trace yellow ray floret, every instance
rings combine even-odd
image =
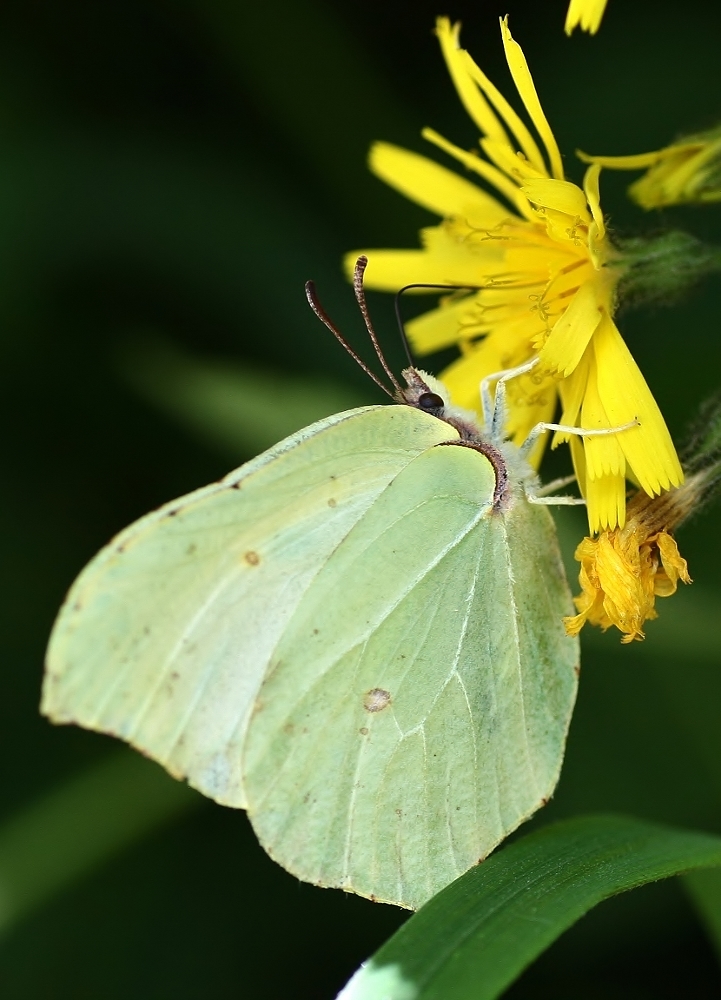
[[[606,7],[607,0],[570,0],[565,25],[565,33],[569,36],[577,26],[591,34],[595,34],[598,30]]]
[[[647,210],[682,204],[702,204],[721,200],[721,127],[704,133],[686,138],[654,152],[628,156],[590,156],[579,151],[578,155],[583,161],[612,169],[623,170],[645,170],[644,175],[629,187],[628,193],[640,206]]]
[[[560,151],[544,112],[522,50],[512,37],[505,19],[501,23],[502,40],[511,74],[532,130],[459,44],[459,26],[440,17],[436,34],[459,97],[480,132],[478,149],[465,151],[428,128],[423,136],[463,166],[485,187],[421,156],[383,142],[372,146],[370,167],[384,181],[443,220],[421,232],[422,250],[362,250],[370,260],[365,275],[367,286],[390,291],[412,283],[435,283],[466,288],[443,296],[437,306],[408,324],[408,333],[419,355],[456,345],[461,355],[441,376],[457,405],[480,411],[479,382],[485,375],[521,364],[538,354],[541,364],[531,372],[508,383],[509,416],[507,430],[518,444],[536,423],[552,419],[560,393],[564,423],[591,430],[635,424],[621,433],[569,442],[580,487],[587,501],[592,532],[625,523],[625,479],[627,475],[652,495],[682,482],[682,472],[660,411],[613,321],[615,290],[625,264],[608,239],[600,203],[598,162],[590,164],[582,188],[565,178]],[[345,259],[350,274],[359,252],[354,252]],[[543,444],[533,454],[540,462]],[[557,434],[554,445],[569,438]]]

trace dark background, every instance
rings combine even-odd
[[[302,282],[314,276],[329,309],[350,337],[363,344],[360,323],[338,263],[343,252],[359,246],[416,246],[417,229],[434,220],[368,175],[364,162],[369,142],[379,137],[436,155],[418,136],[426,123],[464,147],[477,139],[451,88],[431,31],[436,13],[464,19],[463,43],[510,98],[496,17],[508,12],[573,180],[583,176],[573,149],[619,154],[644,151],[720,120],[719,3],[648,0],[612,0],[598,37],[563,35],[565,0],[456,0],[453,4],[295,0],[257,5],[231,0],[8,0],[0,6],[0,516],[2,528],[1,824],[114,750],[113,740],[76,730],[52,728],[37,712],[44,646],[59,603],[79,568],[115,531],[159,503],[216,478],[299,424],[347,405],[378,400],[376,392],[308,312]],[[354,970],[405,918],[399,910],[300,884],[263,855],[243,814],[201,802],[5,929],[0,945],[0,991],[10,998],[332,998]],[[719,506],[698,517],[680,536],[695,586],[664,606],[645,643],[621,648],[616,635],[586,637],[580,697],[558,795],[534,823],[587,811],[614,810],[721,833],[721,755],[718,617]],[[681,885],[674,881],[607,903],[565,936],[509,993],[516,998],[720,997],[721,980],[714,956]],[[710,277],[677,304],[620,313],[619,323],[676,436],[721,378],[719,279]],[[721,207],[644,215],[624,198],[628,175],[602,175],[603,204],[617,233],[628,234],[679,226],[721,243]],[[401,363],[388,298],[375,294],[370,301],[392,362]],[[572,545],[583,524],[569,518],[560,525]],[[563,454],[552,457],[546,475],[565,470]]]

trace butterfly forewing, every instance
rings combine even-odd
[[[239,762],[248,719],[270,658],[305,591],[339,543],[395,476],[421,451],[458,436],[448,425],[406,406],[382,406],[340,414],[309,427],[212,486],[175,501],[130,526],[96,556],[76,581],[61,611],[50,641],[42,710],[57,722],[71,722],[122,737],[216,800],[232,806],[246,805]]]

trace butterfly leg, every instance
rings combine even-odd
[[[608,428],[583,428],[547,422],[540,422],[534,426],[521,446],[520,451],[523,457],[527,457],[539,436],[548,431],[554,431],[566,434],[571,434],[581,437],[606,436],[624,432],[641,425],[637,418],[625,424]]]
[[[541,422],[533,427],[520,449],[522,456],[527,457],[539,436],[550,430],[584,437],[603,436],[620,433],[640,425],[640,421],[636,419],[626,424],[610,428],[581,428],[546,422]],[[527,489],[526,494],[528,501],[535,504],[552,505],[584,505],[586,499],[566,496],[547,496],[546,494],[574,480],[576,476],[571,476],[550,483],[537,492]]]
[[[496,443],[503,441],[505,437],[504,430],[507,416],[505,400],[506,396],[505,382],[512,378],[522,375],[533,369],[538,363],[539,359],[536,357],[522,365],[490,374],[483,379],[480,384],[480,392],[487,435]],[[490,386],[493,381],[497,381],[495,399],[491,399]]]
[[[545,484],[534,493],[538,497],[544,497],[576,481],[575,473],[570,475],[555,479]]]
[[[543,496],[527,488],[525,492],[526,498],[530,503],[549,506],[554,505],[585,505],[586,501],[581,497],[574,497],[565,495],[557,496]]]
[[[585,499],[566,495],[558,496],[549,496],[555,491],[577,480],[575,475],[569,475],[551,481],[537,490],[527,486],[525,491],[527,500],[531,503],[542,505],[581,505],[585,504]]]

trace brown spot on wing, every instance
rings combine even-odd
[[[246,563],[251,566],[257,566],[260,562],[260,557],[257,552],[250,550],[245,553],[243,557]]]
[[[383,689],[375,688],[370,690],[365,694],[363,705],[366,711],[372,713],[379,712],[386,708],[391,702],[391,696],[389,692]]]

